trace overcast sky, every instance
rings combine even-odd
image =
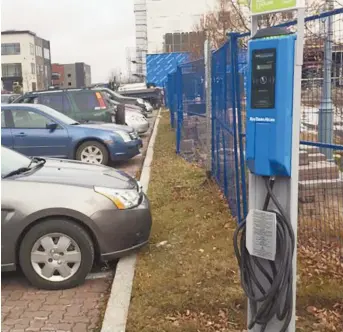
[[[2,0],[1,13],[1,26],[2,30],[14,29],[19,30],[31,30],[41,37],[50,40],[52,62],[65,63],[84,62],[91,65],[92,77],[93,82],[107,81],[111,71],[120,67],[124,73],[127,67],[126,52],[127,47],[135,47],[135,29],[133,7],[133,0]]]

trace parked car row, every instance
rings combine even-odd
[[[149,202],[138,181],[125,173],[107,166],[110,162],[127,160],[139,154],[142,147],[142,140],[139,135],[150,128],[146,117],[150,111],[140,106],[138,102],[119,100],[108,91],[98,88],[37,91],[18,96],[15,101],[1,106],[1,167],[2,189],[1,202],[2,226],[2,271],[13,271],[20,268],[34,286],[45,289],[62,289],[74,287],[84,282],[94,263],[114,260],[142,247],[148,242],[152,221]]]
[[[94,88],[92,89],[74,89],[38,91],[27,93],[17,98],[14,103],[3,105],[1,110],[2,144],[28,156],[38,156],[74,159],[85,162],[107,165],[112,161],[125,161],[139,154],[142,142],[138,135],[146,132],[149,128],[149,121],[142,113],[142,108],[133,104],[123,104],[118,101],[117,95],[107,88]]]

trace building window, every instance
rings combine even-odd
[[[21,63],[14,63],[10,64],[2,64],[2,76],[5,77],[21,77],[22,75],[22,68]]]
[[[45,75],[46,79],[48,76],[48,67],[46,64],[44,68]]]
[[[68,76],[69,79],[71,76],[71,74],[66,75]]]
[[[35,74],[35,71],[36,67],[34,63],[31,63],[31,74]]]
[[[71,82],[68,82],[68,86],[71,86]]]
[[[30,44],[30,55],[34,55],[33,56],[35,55],[35,51],[34,46],[31,42]]]
[[[36,56],[42,57],[42,50],[41,46],[36,45]]]
[[[20,43],[4,43],[2,44],[1,45],[1,54],[4,55],[19,55],[20,53]]]
[[[44,58],[49,60],[50,58],[50,53],[49,49],[45,48],[44,49]]]
[[[61,77],[60,73],[54,72],[53,71],[51,76],[52,80],[59,80]]]

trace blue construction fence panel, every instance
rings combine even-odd
[[[187,52],[180,52],[178,53],[177,52],[173,53],[148,54],[146,58],[146,68],[147,72],[146,74],[147,78],[147,82],[152,83],[159,87],[165,87],[168,79],[168,75],[176,70],[177,66],[183,63],[188,62],[190,58],[190,54]]]
[[[320,254],[324,249],[337,259],[343,260],[343,78],[343,7],[334,10],[305,18],[304,53],[301,84],[300,148],[298,216],[298,237],[302,245],[309,247]],[[222,190],[232,213],[240,223],[248,213],[248,171],[245,163],[247,90],[248,74],[248,52],[247,47],[250,37],[249,33],[231,33],[226,43],[212,54],[211,82],[212,86],[211,92],[205,90],[205,67],[203,59],[178,65],[175,70],[167,75],[166,87],[172,125],[176,130],[176,152],[189,161],[199,163],[205,159],[205,166],[211,165],[211,174]],[[296,20],[277,25],[288,28],[290,32],[295,31]],[[328,39],[328,21],[330,17],[333,23],[332,30],[333,39]],[[206,92],[211,94],[212,105],[206,105]],[[211,118],[206,116],[206,106],[210,106]],[[327,43],[331,43],[331,53],[329,58]]]

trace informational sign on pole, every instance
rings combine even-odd
[[[287,10],[297,9],[299,6],[299,4],[297,0],[251,0],[251,4],[250,8],[251,12],[251,15],[258,15],[270,13],[275,12],[279,12]]]

